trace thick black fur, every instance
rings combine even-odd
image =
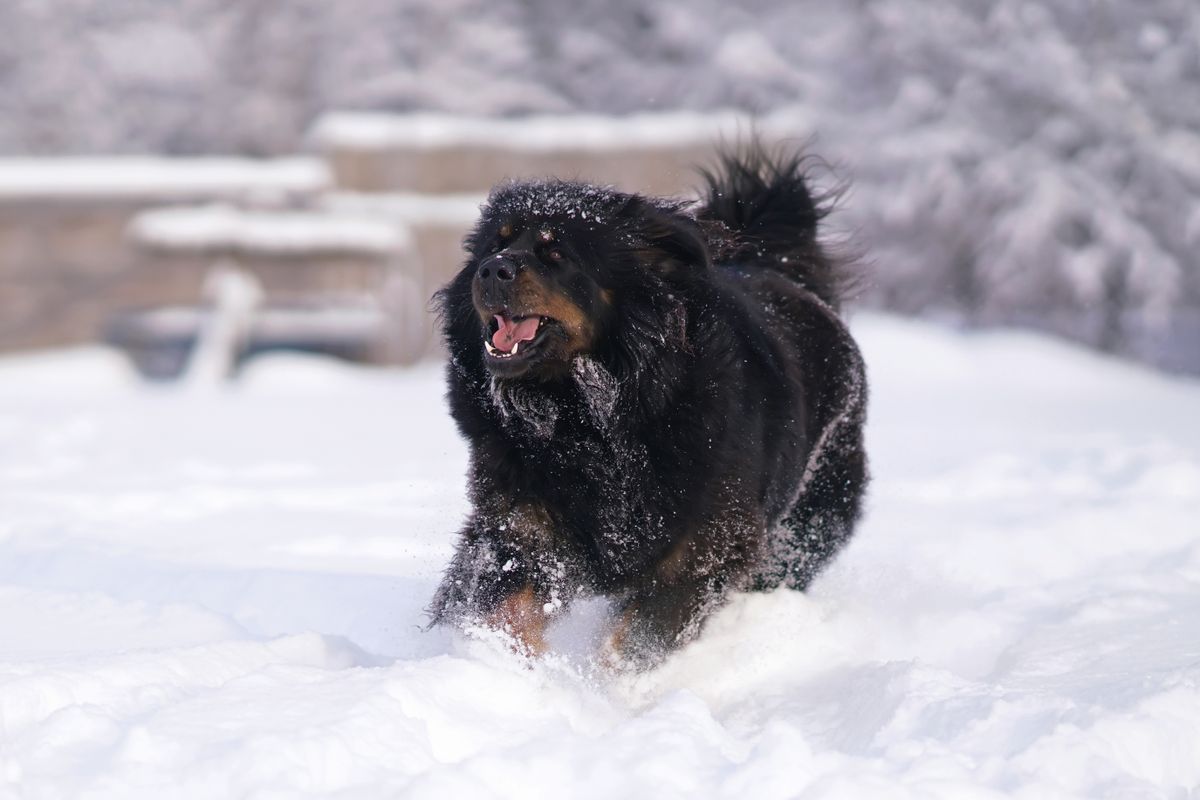
[[[802,590],[847,540],[859,515],[867,477],[862,435],[867,390],[861,356],[838,314],[846,269],[819,244],[817,229],[825,210],[809,189],[800,157],[773,157],[756,147],[722,159],[698,208],[566,181],[507,184],[493,191],[467,244],[469,256],[462,272],[437,295],[450,356],[448,397],[454,418],[471,447],[469,486],[474,509],[430,610],[434,623],[511,622],[513,597],[533,597],[522,614],[560,614],[578,595],[603,594],[615,600],[614,647],[640,660],[657,656],[695,636],[703,619],[732,591],[787,586]],[[568,300],[587,323],[586,334],[572,339],[553,326],[525,372],[511,374],[483,353],[490,309],[480,300],[481,263],[507,258],[531,283]],[[521,231],[551,231],[556,250],[550,253]]]

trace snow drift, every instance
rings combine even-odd
[[[590,661],[599,609],[583,608],[552,633],[558,655],[529,665],[495,641],[423,631],[424,611],[467,503],[461,493],[465,453],[442,406],[440,371],[378,372],[299,357],[263,357],[231,390],[194,392],[140,386],[109,352],[89,350],[0,359],[0,795],[25,797],[402,796],[421,797],[835,797],[1188,796],[1200,780],[1200,431],[1195,424],[1200,384],[1167,378],[1024,333],[967,334],[865,314],[855,324],[874,383],[868,442],[876,477],[865,522],[851,545],[806,595],[788,591],[740,597],[713,619],[700,639],[651,673],[612,677]]]

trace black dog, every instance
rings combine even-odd
[[[437,295],[450,356],[448,397],[453,417],[471,446],[469,487],[474,508],[431,609],[434,622],[481,623],[510,631],[528,652],[542,652],[545,624],[581,594],[606,594],[617,604],[611,643],[616,652],[643,663],[692,638],[706,616],[733,590],[803,587],[851,535],[867,478],[862,439],[866,395],[862,358],[837,312],[845,272],[817,241],[817,225],[824,212],[807,187],[800,157],[771,157],[755,146],[747,155],[724,157],[718,175],[707,174],[708,196],[697,208],[569,181],[514,183],[494,189],[465,245],[470,255],[462,272]]]

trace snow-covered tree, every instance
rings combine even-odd
[[[1168,324],[1200,301],[1200,15],[1195,0],[964,0],[819,2],[815,0],[679,0],[561,3],[550,0],[238,0],[6,0],[0,11],[0,153],[231,152],[266,154],[296,150],[315,115],[327,109],[444,110],[492,116],[539,112],[733,108],[756,114],[794,108],[796,141],[815,137],[815,150],[835,162],[854,188],[841,217],[876,263],[865,300],[909,311],[946,313],[972,322],[1033,321],[1120,350],[1129,314]]]

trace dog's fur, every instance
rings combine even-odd
[[[847,539],[859,514],[867,473],[862,441],[866,396],[864,363],[838,313],[844,282],[842,263],[828,256],[816,235],[825,208],[811,194],[799,156],[771,156],[755,145],[741,156],[725,156],[716,174],[707,174],[707,197],[696,207],[568,181],[511,183],[494,189],[465,245],[470,254],[461,273],[437,295],[450,360],[448,374],[450,410],[471,448],[469,487],[474,508],[430,610],[434,623],[481,623],[510,631],[529,652],[541,652],[545,625],[580,595],[603,594],[615,601],[611,646],[641,664],[694,637],[702,621],[731,591],[805,586]],[[537,337],[511,356],[491,346],[528,335],[538,317]]]

